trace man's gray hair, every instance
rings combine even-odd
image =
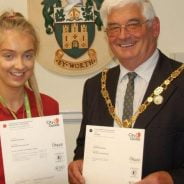
[[[101,17],[105,28],[107,25],[107,17],[113,8],[114,9],[119,8],[124,6],[128,4],[135,4],[139,5],[142,9],[142,13],[146,20],[152,20],[156,15],[155,11],[150,1],[148,0],[104,0],[104,1],[100,10]]]

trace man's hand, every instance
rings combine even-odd
[[[158,171],[160,172],[156,172],[151,174],[147,176],[139,182],[135,183],[138,184],[174,184],[174,182],[172,178],[168,172],[162,171]]]
[[[82,172],[83,164],[83,160],[77,160],[72,162],[71,162],[68,167],[69,181],[70,184],[85,184],[84,177],[83,179]]]

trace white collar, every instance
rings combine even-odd
[[[152,55],[151,57],[150,57],[144,62],[135,69],[134,72],[136,72],[138,76],[142,78],[143,79],[144,79],[148,82],[149,82],[153,72],[155,68],[158,61],[159,56],[159,52],[157,48]],[[132,72],[128,70],[120,64],[120,73],[119,82],[123,81],[122,80],[128,72]]]

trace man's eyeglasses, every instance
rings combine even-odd
[[[136,21],[138,22],[129,23],[121,25],[115,24],[109,25],[106,29],[107,35],[110,37],[115,37],[120,35],[122,28],[124,28],[127,32],[131,34],[135,34],[140,32],[142,28],[142,25],[148,22],[150,20],[147,20],[143,22],[140,22]]]

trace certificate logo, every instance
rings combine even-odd
[[[130,168],[130,177],[135,178],[137,178],[138,177],[139,169],[137,168]]]
[[[130,163],[138,163],[139,164],[141,160],[139,159],[141,158],[135,158],[137,157],[130,156],[129,159]]]
[[[55,161],[58,162],[62,162],[66,159],[63,158],[65,158],[64,155],[65,154],[60,153],[56,153],[55,156]]]
[[[55,170],[59,172],[59,171],[63,171],[65,169],[65,165],[59,165],[55,167]]]
[[[63,147],[63,143],[52,143],[52,148],[57,149],[61,149]]]
[[[49,126],[50,127],[54,127],[59,126],[59,118],[56,118],[52,120],[47,120],[46,122]]]
[[[141,133],[139,132],[135,133],[129,133],[128,135],[130,139],[131,140],[140,141],[141,137]]]

